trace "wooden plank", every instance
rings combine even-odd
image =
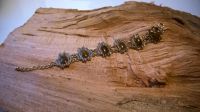
[[[169,8],[165,7],[156,6],[152,4],[133,2],[127,2],[119,6],[102,8],[94,10],[83,11],[67,9],[39,8],[27,23],[13,31],[8,37],[4,44],[0,46],[0,107],[7,111],[12,112],[69,112],[130,112],[141,111],[156,112],[167,111],[174,112],[179,111],[183,112],[194,111],[200,111],[200,37],[200,18],[187,13],[173,10]],[[15,71],[15,66],[29,66],[41,64],[46,64],[56,59],[58,53],[65,51],[71,53],[77,52],[77,48],[84,46],[93,49],[97,46],[98,43],[104,41],[111,45],[116,38],[128,38],[132,35],[137,33],[142,34],[149,28],[158,23],[164,23],[168,29],[164,34],[161,42],[157,44],[148,44],[144,49],[139,51],[131,50],[124,54],[114,54],[108,58],[95,57],[90,62],[84,63],[78,62],[63,70],[55,68],[40,71],[24,72],[24,73]],[[159,84],[154,82],[161,82],[166,85],[160,87]],[[152,87],[152,81],[156,85]]]

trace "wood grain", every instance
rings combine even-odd
[[[64,9],[42,8],[38,9],[32,17],[22,26],[10,33],[4,44],[0,46],[0,107],[9,112],[139,112],[196,112],[200,111],[200,18],[187,13],[178,11],[165,7],[156,6],[152,4],[133,2],[127,2],[119,6],[113,7],[106,7],[99,9],[82,11],[71,9]],[[77,49],[83,46],[94,49],[98,43],[104,41],[112,45],[115,38],[128,38],[135,33],[144,34],[149,28],[158,23],[164,23],[168,29],[163,35],[163,40],[157,44],[149,44],[141,51],[130,50],[124,54],[115,54],[107,58],[95,57],[90,62],[84,63],[79,62],[72,64],[69,68],[62,70],[58,68],[54,68],[46,70],[20,73],[14,70],[16,66],[29,66],[41,64],[46,64],[56,59],[59,52],[65,51],[71,53],[75,53]]]

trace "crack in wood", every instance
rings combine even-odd
[[[59,34],[68,35],[74,36],[85,37],[91,37],[88,35],[81,34],[75,33],[77,34],[71,34],[69,33],[56,31],[44,29],[38,29],[38,31],[41,31],[46,32]]]
[[[32,36],[37,36],[35,34],[27,33],[22,33],[23,35]]]

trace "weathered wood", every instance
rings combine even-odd
[[[133,112],[138,111],[159,112],[163,111],[178,112],[200,111],[200,19],[184,12],[177,11],[164,7],[156,6],[152,4],[133,2],[127,2],[122,5],[114,7],[107,7],[99,9],[85,11],[62,9],[42,8],[38,9],[31,19],[28,22],[11,33],[0,49],[0,107],[11,112],[105,112]],[[149,44],[141,51],[130,50],[124,54],[115,54],[110,57],[106,58],[97,57],[92,59],[92,61],[85,63],[80,62],[72,64],[69,68],[62,70],[58,68],[54,68],[46,70],[20,73],[14,70],[16,66],[30,66],[40,64],[45,64],[54,60],[57,56],[59,52],[65,51],[71,53],[75,53],[77,48],[84,46],[93,49],[102,41],[112,44],[114,39],[119,38],[128,38],[132,35],[137,33],[141,34],[147,31],[148,28],[158,23],[163,23],[167,26],[168,30],[164,33],[162,42],[155,44]]]

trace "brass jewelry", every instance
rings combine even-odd
[[[36,70],[41,70],[51,68],[56,66],[62,69],[69,67],[71,63],[82,61],[80,62],[86,63],[86,62],[91,60],[93,58],[91,57],[99,56],[104,57],[104,58],[109,56],[114,53],[119,53],[123,54],[129,50],[129,49],[142,50],[145,45],[149,43],[153,43],[155,44],[159,42],[162,38],[161,36],[166,29],[162,23],[159,24],[154,26],[149,29],[147,33],[142,36],[138,35],[138,34],[131,36],[128,40],[124,40],[120,39],[115,40],[113,46],[110,45],[104,42],[99,43],[96,49],[89,49],[85,47],[80,48],[76,51],[78,52],[74,54],[65,53],[65,52],[59,54],[57,59],[53,62],[47,65],[42,65],[30,67],[18,67],[15,69],[16,71],[25,72]]]

